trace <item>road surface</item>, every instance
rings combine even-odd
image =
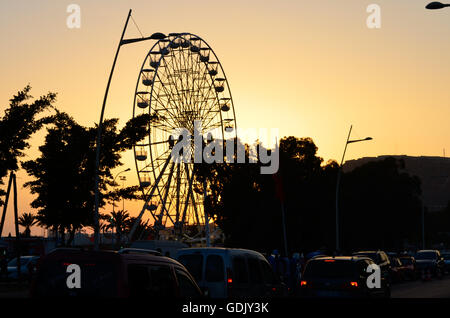
[[[406,282],[398,284],[392,285],[391,292],[391,297],[394,298],[450,298],[450,275],[448,274],[441,280],[434,278],[430,281],[425,281],[419,280],[412,282]]]

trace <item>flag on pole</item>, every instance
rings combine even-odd
[[[283,181],[280,173],[278,172],[272,175],[275,183],[275,194],[278,199],[282,202],[286,201],[285,200],[285,195],[283,187]]]

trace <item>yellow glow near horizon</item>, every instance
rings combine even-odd
[[[2,38],[0,92],[0,110],[6,109],[10,97],[29,82],[33,87],[32,94],[36,96],[52,91],[58,92],[58,107],[72,115],[80,124],[92,126],[98,120],[105,87],[116,48],[128,9],[132,7],[134,18],[145,35],[155,32],[191,32],[200,36],[211,45],[223,65],[229,81],[234,99],[238,128],[279,128],[280,136],[312,137],[324,159],[340,159],[350,124],[353,124],[352,136],[356,138],[373,137],[374,141],[349,145],[346,159],[389,154],[426,155],[441,155],[443,148],[450,149],[450,131],[448,127],[450,91],[447,87],[450,79],[450,10],[429,11],[424,9],[427,1],[376,1],[381,8],[382,25],[380,29],[368,29],[366,25],[367,7],[372,1],[351,0],[343,1],[324,0],[319,2],[286,0],[270,1],[208,1],[204,0],[132,1],[123,2],[78,0],[81,10],[81,29],[66,28],[66,7],[74,1],[54,0],[27,1],[23,0],[5,0],[0,3],[0,34]],[[108,98],[106,118],[118,117],[122,125],[131,117],[133,96],[139,69],[151,43],[142,43],[122,47]],[[132,152],[123,154],[124,166],[132,168],[127,174],[129,186],[137,183]],[[28,190],[19,190],[19,213],[33,210],[29,207],[32,197]],[[32,139],[33,147],[28,153],[29,158],[36,157],[45,132],[40,132]],[[141,202],[126,202],[126,208],[135,216],[140,210]],[[126,37],[140,37],[139,33],[130,20]],[[4,234],[13,233],[10,209]],[[28,177],[21,170],[18,181],[19,188]],[[34,229],[32,234],[41,234],[41,229]]]

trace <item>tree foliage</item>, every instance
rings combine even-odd
[[[24,234],[25,237],[30,237],[31,233],[31,227],[37,223],[38,221],[35,216],[31,213],[23,213],[18,219],[18,225],[25,227]]]
[[[84,127],[76,123],[74,119],[65,113],[57,111],[52,125],[48,127],[45,142],[39,149],[41,154],[37,159],[23,163],[23,168],[35,179],[25,184],[37,197],[32,203],[32,207],[38,209],[37,217],[41,225],[63,233],[67,230],[70,234],[69,243],[73,238],[74,232],[85,226],[93,226],[95,161],[97,127]],[[132,198],[136,187],[120,193],[108,191],[108,187],[113,185],[111,170],[121,165],[121,153],[130,148],[148,134],[148,115],[142,115],[127,122],[124,128],[117,130],[118,119],[109,119],[104,121],[99,170],[100,207],[104,206],[108,199],[123,196],[127,198]]]
[[[25,156],[24,151],[30,147],[29,140],[32,135],[40,129],[43,125],[52,121],[52,117],[48,116],[40,118],[37,117],[46,110],[54,107],[53,105],[56,100],[56,93],[49,93],[31,102],[32,97],[30,93],[32,87],[28,85],[10,99],[10,105],[5,111],[4,115],[0,120],[0,185],[4,184],[3,179],[9,171],[16,171],[19,167],[19,159]],[[4,195],[5,191],[0,189],[0,195]],[[0,198],[0,206],[4,203]]]
[[[383,248],[394,247],[405,238],[414,243],[420,226],[417,217],[420,210],[420,180],[401,171],[401,165],[391,157],[382,162],[369,163],[349,173],[343,173],[340,193],[341,225],[344,249],[349,249],[362,247]],[[207,210],[225,234],[227,246],[244,247],[268,252],[273,249],[283,250],[281,203],[276,194],[276,180],[270,175],[261,175],[259,163],[204,165],[203,174],[208,179],[208,196],[206,204]],[[317,155],[317,147],[311,138],[298,138],[290,136],[280,140],[280,167],[278,174],[284,196],[284,204],[288,247],[291,252],[300,250],[307,251],[322,248],[333,250],[335,246],[335,202],[336,180],[339,166],[334,160],[324,164],[323,159]]]

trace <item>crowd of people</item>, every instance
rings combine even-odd
[[[273,250],[271,254],[267,258],[274,271],[281,281],[285,283],[291,293],[294,293],[299,285],[301,279],[301,275],[305,265],[307,258],[303,253],[293,253],[290,258],[286,256],[281,256],[278,250]]]

